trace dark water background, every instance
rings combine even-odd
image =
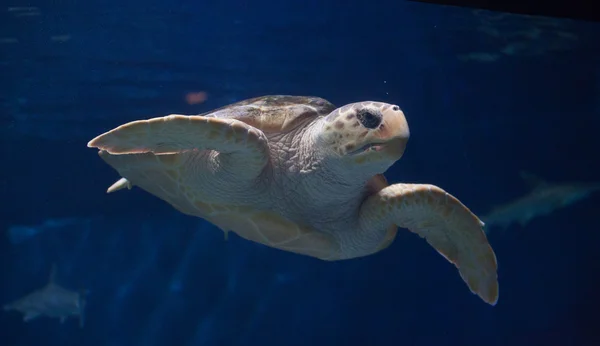
[[[338,105],[369,99],[399,104],[405,111],[412,133],[406,155],[385,174],[391,182],[435,183],[455,195],[479,215],[528,191],[518,172],[525,169],[553,181],[600,181],[600,24],[519,16],[405,2],[259,1],[34,1],[12,0],[0,10],[0,226],[3,232],[13,225],[35,225],[59,218],[73,218],[74,223],[42,232],[16,245],[0,237],[0,301],[5,304],[46,283],[51,263],[58,263],[58,280],[64,287],[90,289],[84,329],[71,319],[62,325],[56,319],[41,318],[25,324],[17,313],[0,312],[0,345],[71,345],[363,345],[599,345],[594,319],[599,307],[596,290],[600,266],[598,217],[599,195],[526,225],[489,236],[499,261],[500,301],[492,308],[470,293],[454,268],[422,240],[406,231],[400,231],[393,245],[379,254],[356,260],[328,263],[259,246],[234,236],[224,243],[222,233],[202,220],[185,216],[139,189],[107,195],[104,190],[119,177],[86,144],[89,139],[124,122],[174,113],[197,114],[237,100],[267,94],[319,95]],[[207,91],[207,102],[192,106],[185,102],[186,92]],[[37,14],[19,15],[9,6],[36,6]]]

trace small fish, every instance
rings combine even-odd
[[[520,174],[522,178],[530,187],[530,191],[528,194],[508,203],[493,208],[489,214],[481,217],[485,224],[486,233],[490,234],[490,228],[496,227],[505,229],[514,223],[518,223],[523,227],[536,217],[550,214],[554,211],[570,205],[587,197],[593,193],[600,191],[600,183],[581,183],[577,182],[557,183],[549,182],[529,172],[523,171]]]
[[[51,36],[50,39],[51,41],[60,42],[66,42],[70,40],[71,39],[71,35],[65,34],[67,35],[59,35]]]
[[[35,225],[16,225],[10,226],[6,232],[6,234],[12,244],[19,244],[34,237],[43,232],[66,229],[66,228],[71,226],[78,227],[88,227],[93,219],[94,218],[79,218],[73,217],[71,218],[54,218],[45,220],[43,223]]]
[[[8,304],[2,308],[6,311],[14,310],[23,314],[23,321],[28,322],[43,315],[53,318],[58,318],[62,324],[67,318],[71,316],[79,317],[79,325],[81,329],[84,324],[84,311],[86,303],[85,297],[88,293],[87,289],[79,292],[70,291],[58,285],[55,280],[56,274],[56,265],[53,263],[50,275],[49,281],[46,286],[31,293],[20,299]]]
[[[0,44],[8,44],[17,43],[19,42],[17,38],[14,38],[9,37],[5,38],[0,38]]]
[[[39,8],[37,7],[9,7],[7,8],[8,12],[20,12],[39,11]]]

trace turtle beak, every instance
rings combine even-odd
[[[376,133],[374,133],[373,140],[373,149],[387,157],[397,160],[402,157],[403,154],[410,136],[409,128],[404,114],[397,105],[389,105],[382,110],[382,121]]]

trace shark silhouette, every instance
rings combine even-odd
[[[84,322],[85,297],[89,291],[85,290],[78,292],[70,291],[58,285],[55,280],[56,274],[56,265],[53,263],[50,275],[49,281],[44,287],[33,292],[15,301],[4,306],[5,311],[15,310],[23,314],[23,321],[28,322],[40,316],[45,315],[52,318],[58,318],[62,324],[68,317],[72,316],[79,317],[79,326],[83,328]]]
[[[570,205],[587,197],[593,193],[600,191],[600,183],[587,183],[573,182],[559,183],[549,182],[529,172],[521,171],[520,174],[522,179],[529,185],[530,189],[529,193],[517,199],[494,208],[487,215],[480,217],[485,223],[486,233],[490,234],[490,229],[495,227],[505,229],[514,223],[518,223],[522,227],[526,226],[531,220],[539,216],[548,215],[556,210]]]

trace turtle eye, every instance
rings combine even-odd
[[[369,129],[374,129],[378,127],[381,123],[382,118],[381,115],[371,110],[362,110],[358,112],[357,117],[363,126]]]

